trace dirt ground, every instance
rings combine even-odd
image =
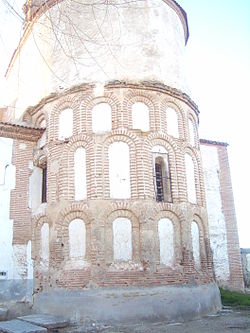
[[[239,310],[228,308],[224,308],[219,314],[215,315],[207,316],[203,318],[183,323],[171,323],[171,324],[162,322],[150,323],[144,323],[130,324],[118,326],[111,326],[113,325],[106,326],[96,323],[90,323],[67,330],[67,332],[74,333],[93,332],[116,333],[130,333],[134,332],[139,333],[148,333],[152,332],[163,333],[242,333],[250,333],[250,310]]]

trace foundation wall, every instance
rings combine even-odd
[[[209,284],[202,286],[169,286],[150,288],[136,288],[91,290],[82,292],[78,290],[74,292],[64,291],[56,291],[49,293],[41,293],[35,298],[34,305],[34,309],[45,313],[61,315],[74,321],[80,322],[89,321],[107,323],[121,323],[136,322],[140,321],[145,322],[156,322],[163,321],[167,322],[178,321],[191,320],[208,314],[217,313],[221,308],[220,294],[217,286],[213,284]]]

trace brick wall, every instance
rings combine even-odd
[[[48,170],[47,204],[33,213],[31,231],[30,214],[24,197],[22,203],[22,211],[14,210],[16,242],[28,238],[32,232],[32,255],[35,265],[34,275],[36,292],[51,287],[84,288],[95,286],[124,286],[139,285],[143,286],[168,284],[207,283],[213,280],[201,159],[197,134],[195,136],[195,146],[191,145],[188,124],[188,119],[192,117],[195,133],[197,133],[198,115],[196,107],[185,94],[176,96],[177,92],[162,87],[114,84],[105,87],[103,96],[94,96],[93,86],[80,87],[75,91],[55,97],[28,111],[24,118],[31,119],[33,124],[38,125],[46,120],[46,145],[34,148],[31,143],[26,152],[15,145],[15,163],[23,174],[13,195],[13,205],[16,205],[23,184],[27,182],[31,170],[27,169],[27,162],[32,159],[36,166],[46,161]],[[131,198],[124,200],[110,200],[109,183],[108,146],[115,141],[127,142],[130,150],[130,176]],[[152,149],[155,145],[161,145],[168,151],[172,186],[173,203],[157,203],[155,199],[155,191],[153,178]],[[132,225],[132,260],[128,262],[114,262],[112,224],[115,219],[120,217],[128,218]],[[86,229],[86,256],[78,269],[71,260],[69,254],[69,223],[75,219],[83,219]],[[160,253],[158,233],[158,221],[165,217],[172,220],[174,228],[174,265],[170,268],[160,264]],[[87,200],[74,201],[74,151],[80,147],[86,148],[87,178]],[[107,102],[112,108],[112,132],[97,135],[92,133],[91,112],[93,106],[101,102]],[[144,103],[149,107],[150,117],[150,131],[144,132],[132,128],[132,104],[139,101]],[[194,163],[197,204],[189,204],[187,197],[186,184],[185,153],[189,153]],[[73,136],[66,140],[58,140],[58,124],[60,111],[66,108],[73,108]],[[192,249],[191,225],[194,220],[198,224],[200,236],[201,269],[197,270],[194,265]],[[48,223],[50,232],[49,239],[50,257],[48,269],[41,265],[41,228],[44,223]],[[168,135],[165,110],[167,106],[174,108],[178,115],[179,139]]]

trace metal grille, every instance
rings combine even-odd
[[[47,167],[45,167],[42,171],[42,203],[46,203],[47,201]]]

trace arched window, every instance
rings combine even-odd
[[[34,167],[32,172],[29,178],[29,208],[31,208],[33,212],[39,207],[41,203],[46,203],[47,201],[47,164],[46,162],[40,167]]]
[[[159,146],[155,146],[152,151],[153,155],[154,178],[155,193],[156,197],[156,201],[172,202],[171,178],[171,177],[169,165],[169,160],[168,153],[164,147]]]
[[[167,218],[162,218],[158,223],[158,233],[160,245],[160,263],[170,267],[173,266],[174,262],[174,231],[173,224],[171,220]]]
[[[200,239],[199,228],[196,222],[194,220],[191,225],[192,244],[193,254],[195,266],[198,268],[200,268],[201,263],[200,260]]]
[[[118,199],[125,199],[130,198],[131,194],[130,193],[130,164],[129,147],[126,143],[122,142],[113,142],[109,147],[109,170],[110,192],[110,197]]]
[[[194,146],[195,146],[195,130],[193,121],[190,119],[188,119],[189,133],[189,140],[191,145]]]
[[[66,109],[62,111],[61,110],[59,117],[59,129],[58,136],[59,140],[63,140],[72,136],[73,130],[73,110],[71,109]]]
[[[78,148],[75,152],[74,159],[74,173],[75,193],[75,200],[83,200],[87,198],[87,194],[86,175],[86,154],[85,149],[81,147],[82,148]]]
[[[85,223],[80,219],[74,219],[69,225],[69,257],[73,259],[75,258],[79,258],[79,257],[83,258],[85,257],[86,249],[86,232]]]
[[[132,260],[132,232],[131,223],[129,219],[125,218],[117,218],[113,223],[113,246],[114,260],[119,261],[127,261]]]
[[[49,263],[49,225],[48,223],[44,223],[41,229],[41,233],[40,250],[40,254],[41,262],[43,266],[48,267]]]
[[[187,189],[188,201],[192,203],[196,203],[196,196],[195,177],[195,172],[194,165],[192,157],[188,154],[185,154],[186,175],[187,185]]]
[[[100,133],[107,132],[111,131],[112,127],[112,113],[110,105],[106,103],[100,103],[96,105],[95,105],[92,110],[92,129],[94,133]]]
[[[42,171],[42,190],[41,199],[42,203],[46,203],[47,201],[47,163],[46,163],[43,168]]]
[[[167,132],[168,134],[176,138],[180,137],[179,136],[178,120],[178,116],[176,111],[173,108],[169,107],[166,110],[166,114]]]
[[[133,129],[139,129],[143,131],[149,131],[150,128],[149,123],[149,110],[148,106],[141,102],[137,102],[132,105],[132,115]]]

